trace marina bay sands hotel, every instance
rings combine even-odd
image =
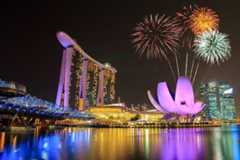
[[[117,71],[111,65],[107,63],[103,64],[94,59],[87,54],[70,36],[63,32],[57,32],[57,38],[64,49],[63,51],[60,74],[57,93],[56,100],[56,104],[59,105],[64,106],[64,108],[73,108],[83,110],[90,106],[98,106],[112,103],[115,98],[115,75]]]

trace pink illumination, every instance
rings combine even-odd
[[[149,99],[152,104],[158,111],[163,112],[168,112],[164,110],[163,110],[158,103],[153,97],[150,91],[149,90],[147,91],[148,97]]]
[[[148,91],[148,97],[150,101],[155,108],[161,112],[166,113],[176,113],[182,115],[190,114],[193,115],[199,113],[203,109],[205,105],[201,102],[195,102],[194,99],[194,95],[192,85],[189,79],[185,77],[179,77],[176,88],[175,99],[172,97],[169,90],[166,82],[162,82],[158,84],[157,92],[157,96],[158,102],[152,97],[150,91]]]
[[[57,34],[57,38],[58,40],[64,48],[69,48],[67,47],[74,46],[76,44],[72,39],[72,38],[68,36],[68,35],[63,32],[58,32]]]
[[[88,83],[88,73],[89,65],[90,63],[96,65],[97,68],[101,69],[101,71],[98,76],[98,74],[94,74],[94,78],[99,80],[98,83],[96,103],[96,104],[93,105],[100,105],[104,103],[104,97],[105,91],[104,89],[106,84],[105,82],[104,75],[105,71],[110,71],[112,75],[113,74],[117,72],[115,68],[111,67],[110,65],[106,65],[99,62],[87,54],[77,43],[77,42],[64,32],[58,32],[56,35],[58,40],[64,49],[62,58],[60,75],[59,77],[59,81],[56,100],[56,104],[59,105],[63,105],[64,107],[65,108],[72,107],[76,108],[78,106],[69,106],[70,95],[71,89],[70,90],[71,84],[71,74],[72,76],[71,66],[75,65],[73,62],[73,55],[76,54],[81,54],[81,58],[82,58],[80,66],[81,72],[77,74],[80,76],[76,86],[73,86],[76,90],[77,84],[79,88],[78,93],[78,98],[84,99],[83,100],[84,107],[85,107],[89,106],[87,94],[89,81]],[[78,105],[75,100],[74,105]]]
[[[104,90],[104,72],[102,69],[99,74],[99,81],[98,92],[97,96],[98,94],[97,99],[97,105],[102,105],[104,102],[104,94],[103,96]]]
[[[65,69],[66,54],[66,49],[63,54],[61,65],[61,69],[59,81],[57,94],[56,103],[57,105],[61,105],[62,94],[63,90],[65,73],[64,67]]]
[[[74,50],[73,52],[73,48],[67,48],[66,51],[66,55],[65,70],[65,78],[63,79],[65,79],[64,83],[65,81],[64,86],[64,107],[66,107],[66,109],[69,105],[69,93],[70,81],[71,69],[72,57]]]

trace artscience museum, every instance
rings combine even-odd
[[[173,113],[179,115],[195,115],[200,112],[202,111],[205,106],[202,102],[198,101],[195,100],[194,95],[192,84],[190,80],[188,78],[184,77],[179,77],[177,81],[175,96],[173,97],[170,92],[166,82],[161,82],[158,84],[157,91],[157,98],[155,99],[152,95],[150,91],[148,91],[148,97],[153,106],[159,111],[166,114]]]

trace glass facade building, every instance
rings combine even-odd
[[[211,119],[232,120],[237,118],[235,103],[235,93],[233,87],[227,83],[222,81],[213,81],[206,83],[202,83],[200,86],[200,94],[202,98],[202,99],[207,106],[206,106],[204,114],[210,119]]]

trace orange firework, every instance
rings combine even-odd
[[[217,14],[212,10],[208,8],[199,8],[195,10],[194,10],[192,15],[190,17],[190,27],[194,34],[198,35],[206,31],[210,30],[214,30],[218,28],[219,18]]]

